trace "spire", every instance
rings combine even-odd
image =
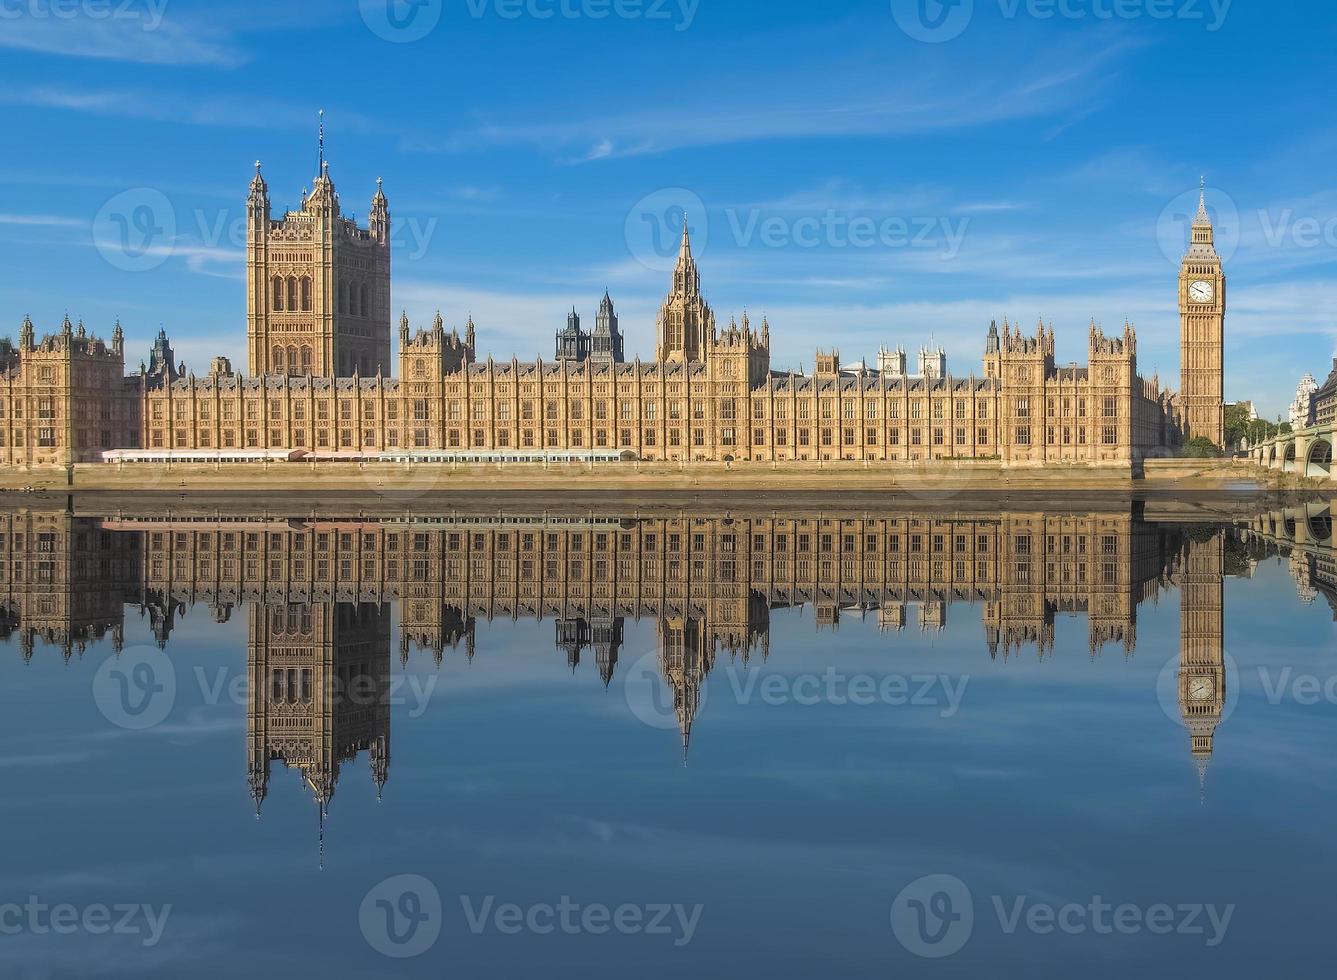
[[[683,234],[680,252],[680,255],[687,258],[691,258],[690,230],[688,220],[688,213],[684,209],[683,218]]]
[[[1211,225],[1211,219],[1206,206],[1205,199],[1205,175],[1200,178],[1200,202],[1198,211],[1194,221],[1195,225]]]
[[[318,112],[319,120],[319,160],[318,173],[323,175],[327,168],[327,163],[325,159],[325,141],[324,112],[323,108]]]
[[[250,185],[248,199],[248,205],[254,208],[263,208],[267,213],[268,205],[267,184],[263,177],[261,170],[261,162],[257,159],[255,163],[255,173]]]

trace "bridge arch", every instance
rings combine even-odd
[[[1297,443],[1293,440],[1287,442],[1285,448],[1282,468],[1289,472],[1296,472],[1298,468],[1297,465]]]
[[[1329,504],[1325,502],[1306,506],[1309,539],[1312,544],[1331,547],[1333,540],[1333,516]]]
[[[1333,457],[1333,443],[1319,436],[1310,446],[1304,470],[1305,475],[1309,477],[1324,478],[1331,476]]]

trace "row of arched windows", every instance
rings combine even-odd
[[[342,313],[364,317],[371,317],[370,292],[367,283],[349,282],[341,282],[339,286],[338,311]]]
[[[272,307],[275,312],[310,312],[312,308],[312,282],[310,277],[285,277],[277,276],[272,279]]]
[[[304,345],[299,348],[294,345],[286,346],[276,345],[272,348],[271,357],[271,371],[275,374],[310,375],[312,367],[312,348],[308,345]]]
[[[311,312],[313,308],[312,280],[309,276],[289,277],[275,276],[271,283],[272,310],[276,312]],[[366,282],[340,282],[338,290],[338,313],[363,317],[371,317],[371,292]]]

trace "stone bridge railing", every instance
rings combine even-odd
[[[1252,447],[1248,454],[1251,461],[1266,469],[1290,473],[1300,477],[1337,483],[1333,468],[1334,445],[1336,425],[1329,423],[1324,425],[1310,427],[1281,435]]]

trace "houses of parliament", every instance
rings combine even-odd
[[[17,342],[0,340],[0,462],[16,467],[60,467],[104,461],[110,451],[140,450],[160,460],[240,457],[279,449],[347,461],[384,454],[495,452],[527,460],[552,451],[648,461],[767,463],[844,460],[909,463],[948,459],[991,459],[1022,468],[1058,463],[1124,468],[1196,436],[1223,444],[1223,340],[1226,282],[1205,200],[1199,209],[1177,283],[1181,325],[1181,381],[1176,393],[1139,374],[1136,332],[1128,322],[1112,336],[1091,321],[1086,365],[1058,365],[1052,323],[1027,331],[1007,320],[988,326],[980,370],[968,375],[843,366],[837,350],[818,351],[813,374],[776,370],[771,363],[771,324],[742,315],[722,324],[707,301],[686,220],[668,294],[659,312],[653,360],[628,359],[613,299],[605,293],[592,331],[583,330],[576,310],[557,334],[553,360],[480,359],[477,327],[448,329],[440,313],[426,329],[414,329],[403,315],[392,347],[390,204],[378,180],[365,228],[346,214],[323,154],[318,175],[298,208],[275,218],[259,163],[247,196],[246,294],[247,366],[244,374],[221,356],[200,371],[186,368],[162,331],[139,369],[127,375],[124,333],[118,321],[106,341],[68,320],[44,336],[25,318]]]
[[[127,611],[137,611],[159,646],[166,649],[184,612],[202,608],[218,623],[246,617],[246,755],[237,783],[261,807],[277,767],[295,772],[325,813],[345,768],[360,758],[377,793],[390,778],[392,660],[487,657],[491,641],[505,647],[503,625],[520,619],[549,622],[554,662],[607,687],[625,670],[632,623],[650,623],[666,719],[675,718],[684,754],[700,721],[705,684],[722,660],[760,663],[770,656],[771,617],[801,610],[817,630],[837,630],[855,620],[879,629],[892,656],[902,630],[944,631],[951,617],[977,618],[980,642],[974,655],[958,647],[938,669],[975,671],[979,655],[999,662],[1022,655],[1053,658],[1059,618],[1084,618],[1091,658],[1107,651],[1130,657],[1137,648],[1139,607],[1177,591],[1181,604],[1177,707],[1187,731],[1184,753],[1205,771],[1230,692],[1224,646],[1224,578],[1242,567],[1228,553],[1276,554],[1264,531],[1294,525],[1292,517],[1263,517],[1239,531],[1150,521],[1131,509],[1041,511],[960,507],[950,512],[818,510],[727,512],[705,505],[634,512],[488,513],[483,510],[278,518],[241,507],[228,511],[196,507],[169,514],[24,506],[0,517],[0,633],[24,659],[61,654],[72,663],[99,642],[119,651],[125,639]],[[1305,569],[1300,594],[1322,595],[1337,611],[1337,569],[1329,549],[1300,548],[1302,535],[1292,529],[1284,550]],[[1317,517],[1331,540],[1331,512]]]

